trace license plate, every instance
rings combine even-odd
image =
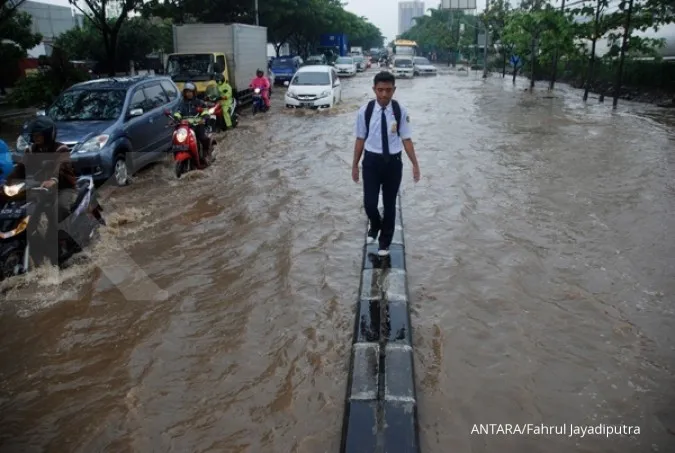
[[[25,214],[24,213],[22,209],[7,208],[0,210],[0,217],[7,219],[17,219],[23,216]]]
[[[304,102],[300,103],[300,106],[303,107],[311,107],[314,105],[311,103],[307,102]]]
[[[172,151],[175,152],[189,151],[189,146],[187,145],[175,145],[172,147]]]

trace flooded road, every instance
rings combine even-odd
[[[344,82],[343,104],[331,112],[285,112],[278,89],[272,113],[242,120],[240,128],[223,138],[215,165],[176,181],[168,163],[141,173],[132,186],[108,192],[104,201],[111,223],[92,259],[60,273],[47,270],[5,283],[0,328],[0,452],[338,452],[365,224],[360,187],[350,181],[354,111],[370,97],[371,73]],[[399,82],[397,96],[410,110],[423,180],[415,186],[407,161],[402,184],[422,446],[424,453],[471,452],[672,452],[675,441],[675,309],[675,240],[675,158],[672,127],[649,107],[623,104],[616,114],[609,104],[583,106],[577,91],[525,93],[496,77],[485,83],[477,76],[448,75]],[[508,423],[640,426],[635,437],[471,435],[473,424]]]

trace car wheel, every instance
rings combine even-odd
[[[115,159],[113,167],[113,175],[115,182],[118,186],[126,186],[131,182],[129,173],[129,168],[125,158],[124,154],[119,154]]]

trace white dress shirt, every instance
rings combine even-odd
[[[384,108],[387,122],[388,139],[389,147],[389,154],[393,155],[401,153],[404,150],[402,140],[412,138],[412,133],[410,125],[408,120],[407,109],[400,104],[401,111],[400,138],[397,134],[396,129],[396,121],[391,102]],[[365,150],[371,152],[379,154],[383,154],[381,131],[381,125],[382,107],[376,102],[374,107],[367,138],[365,144]],[[362,139],[366,137],[366,130],[365,115],[367,104],[359,109],[356,122],[355,133],[356,137]]]

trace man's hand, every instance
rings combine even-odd
[[[358,165],[352,167],[352,178],[355,183],[358,183],[359,181],[359,169]]]
[[[420,170],[418,165],[416,165],[412,167],[413,173],[413,178],[416,183],[419,181],[421,177]]]
[[[56,181],[52,180],[46,180],[48,181],[44,181],[41,185],[41,187],[49,189],[56,185]]]

